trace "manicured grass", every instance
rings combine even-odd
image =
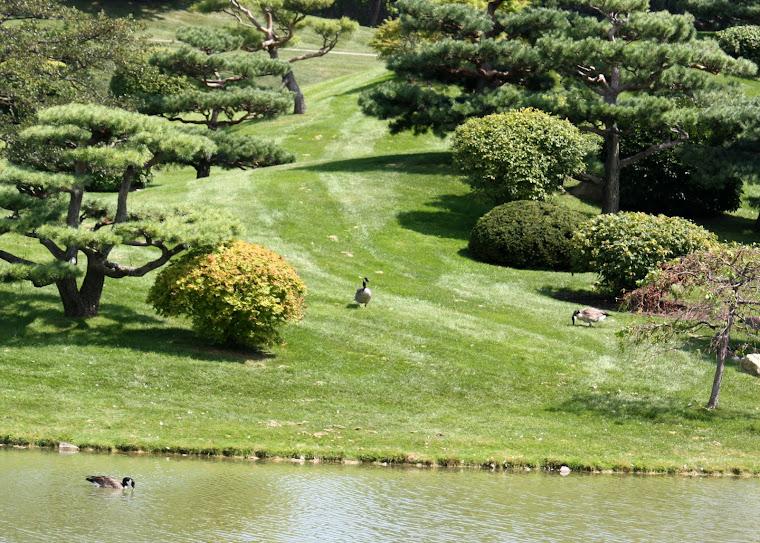
[[[652,359],[621,350],[615,333],[636,316],[619,314],[593,328],[571,325],[572,310],[591,299],[593,276],[508,269],[474,262],[465,251],[470,228],[488,208],[475,203],[451,166],[447,142],[430,136],[388,135],[385,123],[362,116],[356,104],[359,91],[388,76],[379,65],[367,70],[305,87],[309,114],[247,125],[239,130],[273,138],[299,156],[295,164],[249,172],[214,171],[210,179],[194,180],[192,170],[169,170],[158,175],[156,185],[132,195],[135,200],[215,204],[237,215],[247,226],[246,239],[263,244],[288,258],[310,287],[306,320],[283,331],[288,344],[263,353],[220,349],[196,338],[185,320],[158,318],[144,300],[153,277],[107,282],[100,316],[84,321],[64,320],[55,289],[16,285],[0,285],[0,442],[45,445],[62,441],[104,449],[415,462],[454,465],[544,466],[565,463],[576,469],[760,473],[760,382],[728,365],[719,410],[704,411],[714,371],[713,359],[694,353],[672,353]],[[370,277],[374,298],[366,309],[350,303],[364,276]],[[36,249],[30,240],[16,241],[28,252]],[[567,196],[558,197],[576,207],[591,210]],[[122,251],[127,259],[137,259],[137,253]]]

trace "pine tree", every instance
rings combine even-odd
[[[409,130],[418,133],[430,130],[441,136],[451,132],[467,118],[485,116],[499,111],[500,103],[496,98],[503,87],[520,84],[535,88],[552,85],[551,79],[541,73],[542,60],[532,45],[539,36],[539,30],[555,24],[560,14],[543,11],[515,11],[515,1],[490,1],[486,10],[467,4],[442,3],[432,0],[401,0],[394,5],[399,11],[398,53],[386,54],[393,49],[393,39],[383,51],[389,69],[397,75],[396,79],[361,94],[360,104],[366,114],[389,120],[391,133]]]
[[[583,130],[599,135],[604,141],[604,177],[585,176],[604,185],[603,213],[616,213],[620,208],[620,182],[622,169],[658,151],[672,148],[688,140],[690,127],[696,127],[704,117],[716,118],[710,107],[724,108],[730,90],[727,85],[718,83],[711,75],[723,72],[751,75],[757,70],[751,62],[729,57],[711,39],[697,39],[693,16],[649,11],[649,0],[574,0],[566,10],[557,11],[563,16],[562,23],[539,39],[535,47],[546,61],[546,66],[559,74],[561,89],[535,97],[531,102],[541,108],[566,117]],[[635,155],[621,156],[620,141],[636,129],[644,130],[657,140]],[[736,103],[733,116],[746,105]]]
[[[286,46],[296,37],[297,31],[307,23],[322,40],[320,50],[290,57],[287,62],[292,63],[325,55],[334,49],[341,36],[348,36],[358,28],[358,24],[345,17],[338,20],[310,19],[306,16],[333,5],[334,0],[202,0],[192,7],[201,13],[222,12],[234,17],[245,40],[243,49],[250,52],[262,51],[267,53],[271,59],[278,59],[280,49]],[[294,93],[294,113],[301,114],[306,112],[305,99],[292,70],[282,76],[282,87]]]
[[[207,155],[215,152],[214,143],[206,137],[191,134],[166,120],[98,105],[71,104],[44,109],[38,113],[35,124],[20,133],[21,150],[13,154],[18,161],[0,171],[0,207],[8,212],[0,221],[0,235],[9,234],[5,248],[0,250],[0,279],[7,281],[30,281],[37,287],[56,284],[67,317],[89,317],[97,314],[106,277],[116,279],[141,276],[165,264],[174,256],[193,247],[214,246],[239,234],[236,223],[217,212],[200,209],[163,209],[153,206],[127,207],[131,185],[136,175],[160,163],[189,161],[198,154]],[[90,175],[105,173],[112,176],[121,175],[122,181],[115,203],[90,197],[86,190]],[[37,240],[47,252],[48,258],[26,258],[14,253],[14,235]],[[119,245],[143,249],[141,262],[135,265],[119,262],[116,249]],[[83,255],[85,263],[77,265]]]
[[[286,112],[292,100],[289,92],[280,90],[276,91],[256,85],[257,79],[267,76],[283,76],[290,71],[290,65],[285,62],[239,51],[244,39],[224,30],[196,26],[180,28],[175,35],[183,45],[177,49],[160,51],[154,54],[149,61],[165,74],[185,80],[189,87],[175,94],[159,94],[148,98],[142,112],[162,116],[171,120],[191,124],[206,125],[211,131],[232,126],[251,119],[270,118]]]
[[[199,125],[206,128],[198,133],[213,140],[218,148],[212,155],[199,155],[190,163],[195,167],[198,178],[209,177],[211,166],[247,169],[292,162],[295,156],[273,144],[249,135],[235,135],[223,130],[249,120],[272,118],[286,112],[293,101],[289,91],[271,89],[257,85],[257,81],[267,76],[282,76],[290,71],[289,63],[239,51],[244,39],[228,31],[197,26],[180,28],[175,35],[183,45],[176,49],[155,52],[150,59],[150,67],[137,62],[117,73],[111,82],[111,89],[116,96],[129,102],[141,112],[159,116],[189,125]]]
[[[722,71],[751,76],[757,68],[746,60],[729,58],[711,39],[697,39],[692,16],[649,11],[649,0],[545,0],[544,5],[512,13],[499,11],[500,1],[490,2],[485,12],[464,4],[436,4],[428,0],[399,0],[400,26],[425,37],[411,52],[405,51],[389,56],[388,65],[400,78],[364,93],[360,101],[366,114],[391,120],[390,131],[411,130],[419,132],[431,129],[442,135],[451,131],[466,118],[520,106],[532,106],[567,118],[582,130],[599,135],[605,143],[604,176],[586,174],[584,178],[604,186],[603,211],[614,213],[620,209],[620,175],[623,168],[661,150],[672,148],[688,140],[689,130],[707,118],[718,131],[724,121],[736,128],[736,119],[743,118],[746,124],[757,121],[756,107],[734,96],[741,93],[711,76]],[[645,130],[655,143],[632,156],[620,156],[620,140],[636,129]],[[559,77],[545,85],[547,77]]]

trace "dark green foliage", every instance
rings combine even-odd
[[[740,206],[743,182],[729,165],[707,169],[705,161],[717,163],[735,158],[729,151],[723,152],[706,144],[700,146],[699,139],[705,140],[697,136],[694,142],[678,148],[666,150],[649,156],[633,164],[624,171],[621,186],[621,209],[629,211],[641,211],[652,214],[662,214],[693,218],[716,216],[723,212],[736,210]],[[652,143],[646,134],[639,131],[627,137],[621,148],[623,154],[632,155],[648,147]]]
[[[526,108],[469,120],[457,129],[452,142],[454,163],[467,177],[467,181],[480,199],[497,204],[518,200],[543,200],[560,186],[566,178],[585,169],[584,157],[595,149],[594,142],[567,121],[530,108]]]
[[[518,268],[548,269],[559,271],[569,271],[571,267],[572,244],[571,240],[578,226],[586,217],[578,212],[542,202],[526,201],[517,201],[498,206],[479,219],[472,231],[469,244],[469,249],[473,257],[484,262]]]
[[[745,58],[759,64],[760,62],[760,26],[750,25],[739,26],[731,27],[721,31],[716,34],[718,42],[723,50],[732,56]]]
[[[600,278],[597,284],[601,291],[614,295],[633,288],[657,265],[673,258],[709,248],[717,242],[717,236],[701,227],[683,218],[649,215],[638,212],[622,212],[618,214],[602,214],[582,223],[573,238],[573,264],[575,269],[596,272]]]
[[[397,80],[364,92],[359,101],[365,114],[389,120],[392,133],[409,130],[419,133],[430,130],[443,137],[468,118],[485,116],[503,109],[502,90],[516,84],[549,89],[554,82],[541,73],[542,58],[532,46],[538,36],[538,29],[550,29],[560,18],[546,10],[510,12],[513,2],[505,2],[493,14],[469,4],[451,4],[425,0],[402,0],[393,5],[400,11],[399,48],[395,54],[385,54],[389,68],[399,76]]]

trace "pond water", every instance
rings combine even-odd
[[[0,448],[0,542],[63,541],[72,542],[149,541],[198,542],[551,542],[555,541],[610,542],[697,542],[701,541],[742,542],[760,541],[760,480],[756,479],[571,474],[567,477],[546,473],[519,474],[473,470],[431,469],[277,463],[152,456],[108,455]],[[83,479],[92,473],[134,477],[137,487],[126,491],[98,488]]]

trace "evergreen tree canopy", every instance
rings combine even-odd
[[[358,24],[345,17],[335,20],[309,18],[307,16],[332,5],[335,0],[202,0],[193,6],[195,10],[203,13],[222,12],[234,17],[239,24],[238,33],[243,39],[241,49],[251,52],[264,51],[273,59],[279,59],[279,50],[287,45],[296,37],[298,30],[308,24],[322,40],[319,50],[291,57],[287,62],[291,63],[312,58],[323,56],[335,48],[341,36],[348,36],[358,28]],[[294,114],[306,113],[305,101],[292,70],[282,76],[282,86],[295,94]]]
[[[163,162],[185,162],[200,154],[209,155],[215,151],[214,142],[202,136],[188,133],[166,120],[97,105],[72,104],[49,108],[38,113],[36,123],[19,134],[25,152],[18,155],[18,161],[0,171],[0,207],[8,212],[0,221],[0,235],[9,234],[7,250],[0,249],[0,279],[7,281],[30,280],[36,287],[56,283],[67,317],[85,317],[97,314],[105,277],[118,278],[143,275],[165,264],[174,256],[192,247],[212,247],[238,234],[237,224],[218,212],[199,209],[163,209],[152,206],[127,207],[131,185],[136,174]],[[89,197],[85,188],[91,175],[104,172],[121,173],[122,182],[116,201],[112,203]],[[25,258],[14,252],[13,234],[37,240],[46,251],[47,258]],[[145,249],[142,263],[120,263],[113,249],[121,245]],[[77,265],[81,254],[87,260],[81,285],[76,284],[82,268]]]
[[[504,13],[498,10],[499,2],[491,2],[485,13],[465,4],[436,4],[428,0],[399,0],[401,27],[430,33],[437,38],[420,42],[416,49],[389,56],[388,65],[400,78],[364,93],[361,100],[364,112],[390,121],[391,131],[410,130],[418,132],[430,129],[443,136],[465,119],[519,106],[532,106],[567,118],[582,130],[599,135],[604,141],[605,155],[604,176],[583,176],[604,186],[604,212],[618,212],[621,169],[651,154],[681,144],[689,138],[689,131],[707,118],[716,131],[723,122],[742,129],[755,120],[757,107],[732,95],[742,93],[711,77],[718,72],[751,75],[757,67],[749,61],[728,57],[712,39],[697,39],[692,16],[650,11],[648,0],[577,0],[565,2],[534,2],[534,8]],[[655,143],[632,156],[620,156],[620,141],[635,128],[645,129]],[[558,77],[542,88],[535,88],[549,76]]]
[[[649,11],[649,0],[578,0],[566,3],[577,8],[589,8],[591,15],[563,9],[564,22],[537,40],[536,47],[546,61],[546,66],[560,75],[559,88],[532,99],[534,105],[567,118],[581,129],[602,136],[605,148],[604,178],[587,177],[604,184],[603,212],[614,213],[620,209],[620,178],[622,169],[656,152],[674,147],[689,139],[689,131],[694,129],[709,115],[714,122],[719,116],[711,106],[725,113],[725,103],[732,93],[728,85],[719,83],[710,75],[725,72],[751,76],[757,68],[750,61],[728,57],[712,39],[697,39],[692,16]],[[635,130],[646,130],[656,141],[647,148],[631,156],[620,156],[620,141]],[[726,120],[744,110],[748,118],[757,118],[749,104],[734,100],[735,108],[722,119]]]
[[[359,100],[365,113],[383,119],[389,119],[392,133],[409,130],[419,133],[430,130],[441,136],[452,131],[467,118],[484,116],[499,111],[498,93],[504,85],[523,84],[533,88],[551,85],[551,79],[541,74],[542,58],[533,46],[540,29],[558,24],[560,15],[546,10],[530,10],[512,11],[512,2],[494,1],[484,11],[470,4],[443,4],[430,0],[401,0],[394,5],[399,11],[400,32],[406,39],[398,54],[387,55],[387,67],[398,75],[396,79],[364,93]]]
[[[255,84],[256,78],[267,76],[282,76],[290,72],[290,65],[284,62],[238,51],[244,39],[223,30],[200,27],[183,27],[177,31],[177,39],[186,44],[177,49],[161,51],[154,54],[150,61],[164,73],[171,76],[183,78],[190,83],[190,87],[175,94],[158,94],[149,98],[142,112],[163,116],[172,120],[193,124],[203,124],[212,130],[237,124],[247,120],[275,116],[287,111],[292,99],[287,91],[278,91],[262,88]],[[188,113],[198,113],[204,118],[198,119],[192,115],[181,115]]]
[[[180,28],[177,32],[177,39],[185,44],[177,49],[156,51],[150,58],[151,67],[135,64],[117,74],[111,85],[113,91],[119,95],[132,95],[130,100],[141,112],[192,125],[203,125],[203,131],[195,132],[211,139],[217,144],[214,154],[199,154],[190,162],[196,169],[198,178],[207,177],[213,165],[228,168],[254,168],[294,161],[293,155],[272,144],[250,136],[222,134],[220,130],[250,120],[274,117],[286,112],[292,103],[292,97],[288,91],[265,88],[255,84],[258,78],[269,76],[282,76],[290,72],[290,65],[282,61],[239,51],[246,39],[230,31],[197,26]]]

